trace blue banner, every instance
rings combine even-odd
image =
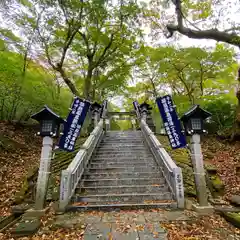
[[[177,115],[177,113],[173,105],[173,103],[172,99],[170,95],[165,95],[167,96],[160,97],[156,99],[157,104],[164,124],[165,129],[169,139],[172,149],[182,148],[186,146],[187,142],[185,136],[182,131],[181,127],[181,123]]]
[[[69,114],[66,122],[64,126],[64,130],[63,134],[60,139],[59,144],[59,148],[70,152],[74,151],[74,147],[77,139],[79,135],[83,124],[90,106],[90,102],[81,100],[82,99],[76,98],[75,98],[72,104],[71,110]]]

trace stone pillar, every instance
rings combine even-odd
[[[36,198],[35,207],[36,210],[40,210],[44,209],[44,207],[46,196],[48,184],[48,181],[50,173],[51,162],[52,154],[53,140],[51,137],[47,136],[46,135],[43,139],[41,156],[37,182]]]
[[[92,120],[94,128],[96,127],[100,119],[100,109],[93,109],[92,114]]]
[[[152,131],[154,134],[156,131],[156,127],[155,127],[150,111],[148,115],[147,114],[147,118],[146,122],[149,127]]]
[[[144,105],[141,110],[141,117],[146,123],[147,119],[148,111],[146,107]]]
[[[200,207],[203,206],[208,206],[208,200],[207,189],[206,184],[204,167],[203,162],[203,158],[200,141],[200,135],[198,134],[194,134],[191,138],[191,156],[194,170],[194,174],[196,187],[198,202]]]
[[[136,128],[136,120],[135,119],[131,119],[132,127],[132,128],[135,132]]]
[[[148,104],[145,101],[144,103],[140,105],[141,118],[146,122],[148,126],[152,131],[154,134],[156,130],[153,121],[151,114],[152,107]]]
[[[105,119],[105,129],[106,133],[108,131],[110,131],[110,119]]]

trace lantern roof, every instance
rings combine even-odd
[[[60,117],[60,116],[55,113],[46,105],[45,105],[43,109],[42,109],[38,112],[32,115],[31,118],[39,122],[42,120],[54,120],[58,123],[61,124],[59,123],[63,123],[66,121]]]
[[[141,106],[139,106],[141,110],[143,107],[146,107],[147,110],[152,110],[152,108],[148,103],[144,102],[141,104],[139,105]]]
[[[195,105],[189,109],[181,118],[182,121],[187,121],[191,118],[200,118],[204,120],[205,119],[211,116],[212,114],[209,112],[201,108],[200,105]]]
[[[100,103],[95,102],[91,104],[91,109],[97,108],[99,109],[103,106],[99,104]]]

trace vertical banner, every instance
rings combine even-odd
[[[100,118],[104,118],[107,110],[107,102],[108,104],[107,100],[103,100],[105,101],[103,102],[100,114]]]
[[[176,111],[173,105],[173,103],[172,99],[170,95],[165,95],[167,96],[160,97],[156,99],[157,104],[164,124],[165,129],[169,139],[172,149],[182,148],[186,146],[187,142],[185,136],[182,131],[181,127],[181,123],[179,119]]]
[[[137,101],[134,101],[133,104],[134,108],[136,112],[137,118],[139,119],[140,118],[139,105]]]
[[[72,104],[72,107],[67,119],[67,120],[64,126],[64,132],[60,139],[59,144],[59,148],[68,151],[73,151],[77,138],[79,135],[85,119],[90,106],[90,102],[81,100],[82,99],[76,98],[75,98]]]

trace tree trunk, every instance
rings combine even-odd
[[[91,94],[92,92],[91,97],[92,101],[96,100],[96,91],[94,86],[92,86],[92,89]]]
[[[67,76],[65,72],[62,67],[59,67],[54,69],[57,70],[60,74],[64,81],[70,89],[73,94],[80,97],[80,95],[76,87],[75,86]]]
[[[89,66],[87,76],[85,79],[84,86],[84,98],[88,100],[91,100],[91,93],[92,81],[91,83],[92,79],[92,73],[93,71],[90,64]]]
[[[156,99],[158,96],[158,95],[154,81],[154,78],[150,78],[151,86],[152,84],[153,92]]]
[[[235,121],[233,125],[233,131],[232,129],[231,139],[229,140],[233,141],[236,140],[240,140],[240,89],[239,87],[236,93],[236,95],[238,102],[236,109],[236,113],[235,117],[236,115]]]

